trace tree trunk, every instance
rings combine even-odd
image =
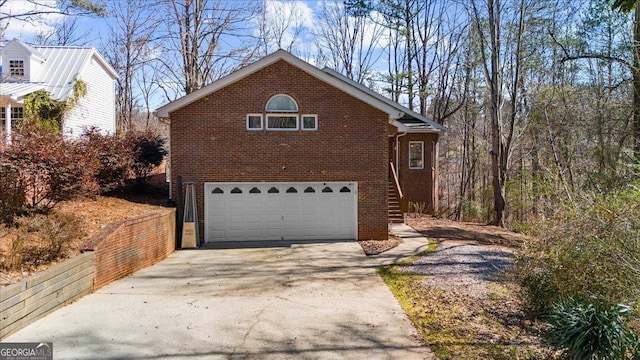
[[[632,70],[634,94],[633,97],[633,149],[636,160],[640,160],[640,1],[636,1],[635,10],[633,44],[634,65]]]
[[[491,62],[490,93],[491,139],[491,149],[490,153],[492,173],[492,183],[494,199],[494,217],[490,224],[501,226],[503,225],[503,215],[505,207],[505,185],[503,173],[504,164],[502,163],[503,157],[500,111],[501,97],[501,83],[499,78],[500,68],[500,4],[499,0],[488,0],[488,8],[490,39],[491,46],[490,51]]]

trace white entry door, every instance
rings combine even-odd
[[[357,239],[357,182],[297,182],[295,183],[204,183],[204,194],[205,242],[224,241],[293,240],[326,240]]]

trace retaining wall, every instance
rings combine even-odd
[[[5,337],[57,309],[111,282],[157,262],[163,259],[175,250],[175,209],[163,209],[129,219],[107,225],[92,237],[84,253],[31,276],[19,282],[0,289],[0,339]]]
[[[93,291],[95,268],[95,253],[85,253],[53,266],[45,271],[33,275],[18,283],[10,285],[0,289],[0,339],[43,317],[54,310],[79,298]]]
[[[167,256],[175,250],[175,210],[167,209],[152,212],[133,218],[110,224],[94,236],[87,246],[86,251],[93,251],[96,255],[96,270],[94,288],[96,290],[111,282],[157,262]]]

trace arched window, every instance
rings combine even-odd
[[[282,113],[293,113],[298,112],[298,106],[294,99],[286,95],[279,94],[281,95],[276,95],[271,98],[267,103],[266,108],[267,113],[271,112]]]
[[[266,130],[293,131],[298,130],[298,106],[294,99],[286,95],[279,94],[272,97],[266,104]]]
[[[295,131],[299,130],[306,131],[314,131],[318,130],[318,114],[311,114],[299,113],[300,109],[295,99],[288,95],[282,94],[278,94],[271,97],[266,103],[264,113],[255,112],[246,114],[246,130],[259,131],[265,130],[274,131]]]

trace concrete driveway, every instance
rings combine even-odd
[[[416,250],[425,243],[416,238],[382,257],[366,258],[357,242],[295,243],[276,244],[272,247],[224,249],[206,249],[176,252],[162,262],[115,282],[48,316],[7,338],[4,342],[53,341],[55,359],[372,359],[434,359],[433,354],[416,340],[415,330],[391,293],[374,270],[378,265]]]

